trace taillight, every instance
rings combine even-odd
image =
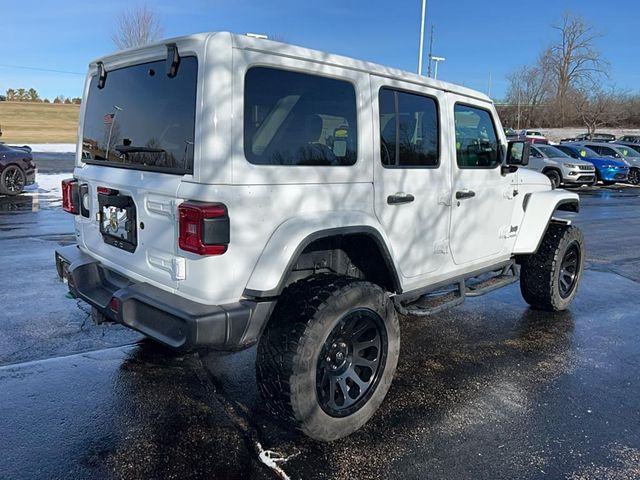
[[[179,247],[183,250],[202,255],[220,255],[226,252],[230,239],[230,223],[225,205],[217,203],[184,202],[178,206],[179,220]]]
[[[79,214],[80,204],[79,192],[78,187],[78,183],[77,179],[70,178],[72,179],[66,179],[62,181],[62,190],[63,200],[62,202],[63,210],[67,212],[75,215]]]

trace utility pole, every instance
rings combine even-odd
[[[491,97],[492,79],[492,74],[493,73],[489,72],[488,83],[488,97]]]
[[[431,24],[430,34],[429,51],[428,57],[429,61],[428,62],[428,70],[427,75],[430,79],[431,75],[432,57],[433,47],[433,42],[434,26],[435,25]]]
[[[418,74],[422,76],[423,51],[424,43],[424,27],[425,23],[426,5],[426,0],[422,0],[421,23],[420,32],[419,47]]]

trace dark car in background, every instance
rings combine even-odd
[[[21,148],[11,147],[5,144],[0,144],[0,194],[7,195],[17,195],[21,193],[26,186],[34,183],[36,174],[36,166],[33,160],[31,152]]]
[[[555,147],[574,159],[583,160],[592,163],[595,167],[597,180],[601,181],[606,185],[610,185],[617,182],[626,182],[629,171],[629,166],[621,159],[603,157],[589,147],[571,144],[562,144]]]
[[[597,142],[612,142],[616,140],[615,135],[606,133],[597,133],[591,134],[587,133],[583,133],[573,138],[569,138],[561,139],[560,143],[571,142],[582,142],[586,141]]]
[[[640,144],[640,135],[625,135],[621,137],[618,140],[619,143],[630,144],[628,143],[635,144]]]

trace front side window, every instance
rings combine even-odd
[[[245,79],[244,125],[244,151],[249,163],[260,165],[314,166],[347,166],[356,163],[357,152],[356,93],[353,85],[346,81],[296,72],[263,67],[255,67],[248,70]]]
[[[119,167],[177,173],[192,173],[193,167],[197,73],[198,64],[196,56],[183,56],[175,77],[167,77],[165,60],[130,66],[107,72],[104,88],[98,88],[98,75],[91,78],[83,127],[82,158],[85,162]]]
[[[381,144],[381,162],[386,167],[437,167],[439,163],[439,139],[438,112],[436,100],[430,97],[384,88],[379,93]]]
[[[501,164],[501,156],[498,139],[490,111],[462,104],[456,104],[454,108],[456,143],[456,155],[457,163],[460,168],[494,168]]]

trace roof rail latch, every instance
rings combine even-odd
[[[166,59],[167,67],[167,76],[170,78],[174,78],[177,74],[178,69],[180,62],[180,58],[177,46],[174,42],[170,44],[167,44],[167,61]]]
[[[104,66],[103,62],[97,62],[98,76],[98,83],[97,85],[98,89],[103,89],[105,85],[107,74],[106,70]]]

